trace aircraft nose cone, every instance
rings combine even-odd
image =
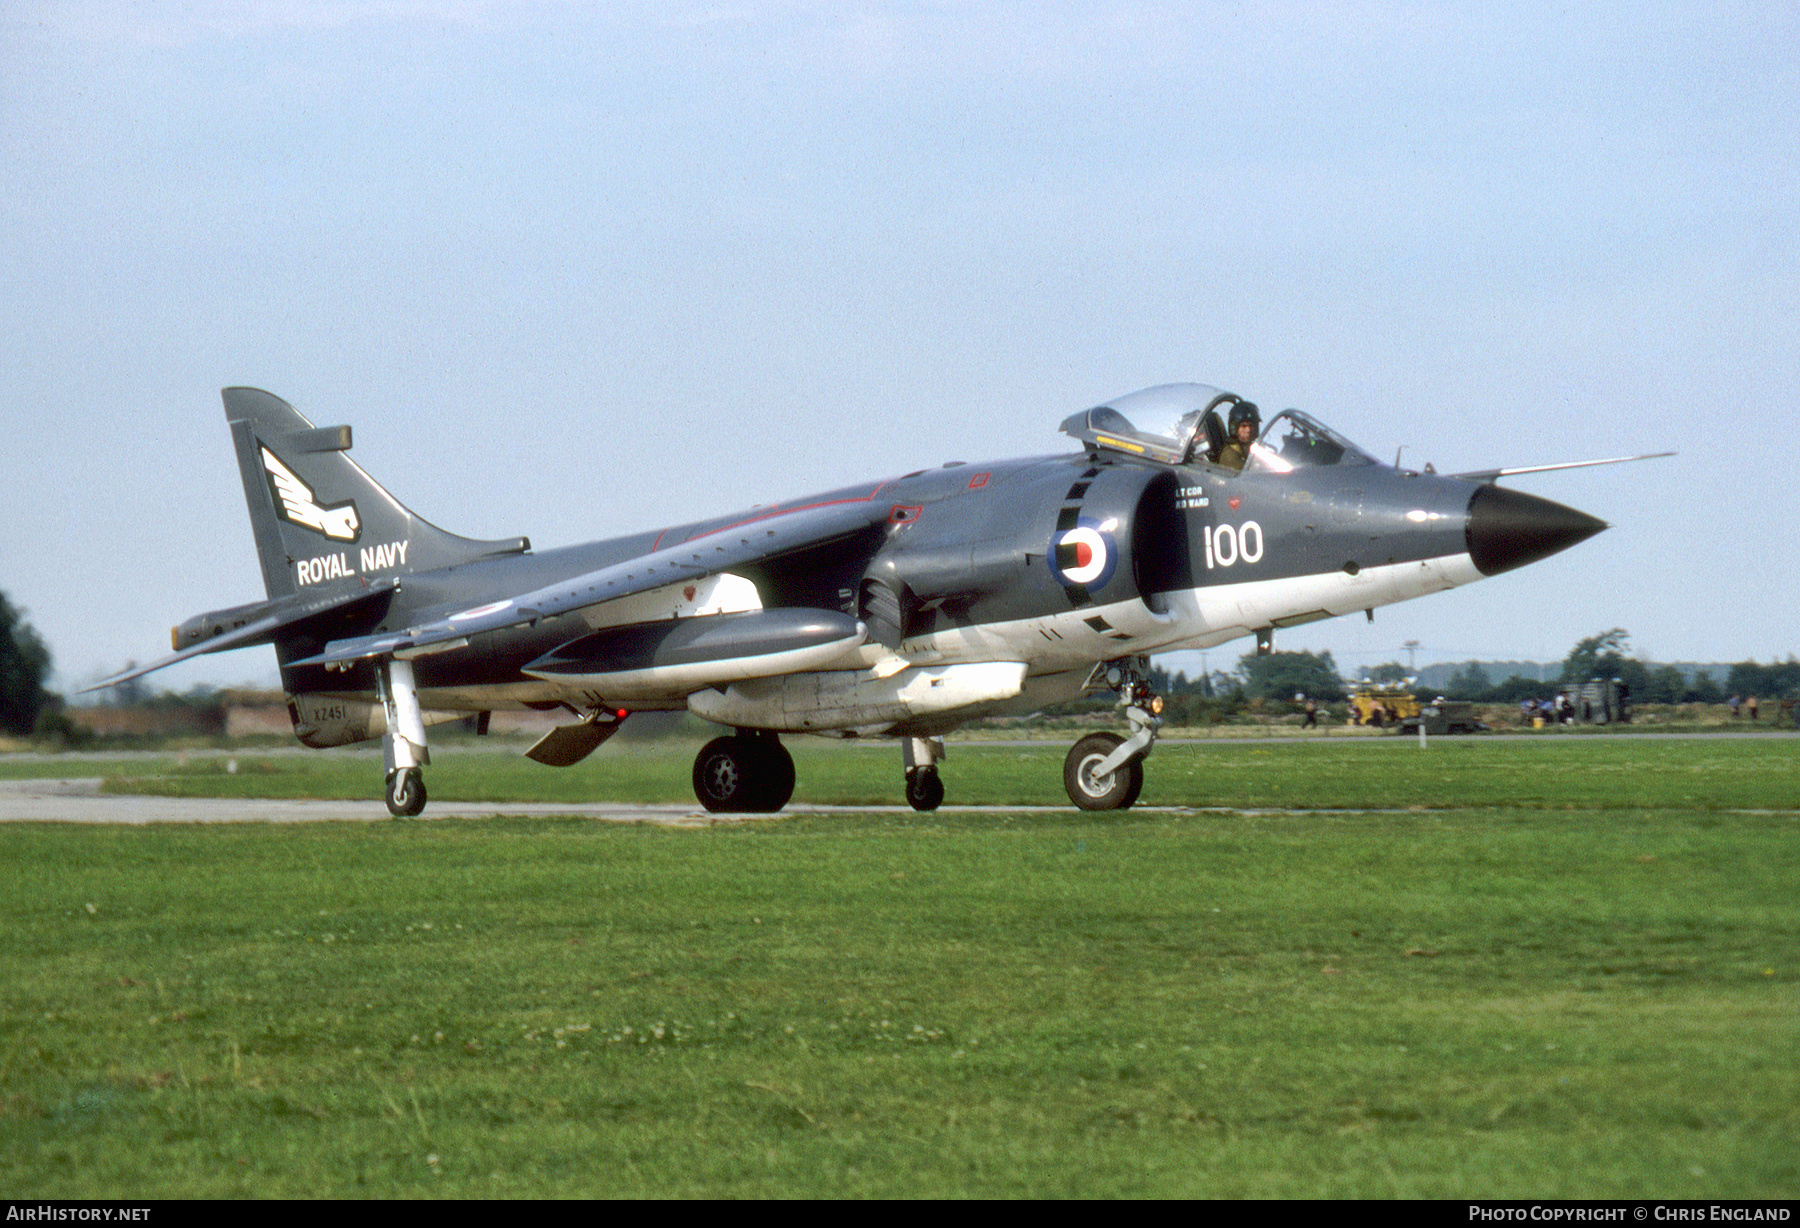
[[[1466,534],[1469,552],[1477,569],[1486,577],[1543,559],[1586,539],[1609,527],[1605,522],[1554,501],[1492,484],[1483,484],[1470,498]]]

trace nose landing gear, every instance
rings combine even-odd
[[[1119,693],[1119,705],[1131,731],[1128,738],[1110,732],[1091,734],[1075,743],[1064,762],[1064,784],[1069,798],[1081,809],[1095,811],[1125,809],[1134,804],[1142,790],[1144,778],[1143,760],[1150,754],[1160,725],[1164,699],[1153,691],[1146,676],[1147,659],[1139,658],[1097,667],[1089,686],[1106,685]]]
[[[1129,808],[1140,795],[1144,779],[1142,759],[1130,759],[1113,768],[1105,768],[1126,740],[1115,733],[1103,732],[1086,736],[1074,745],[1065,760],[1064,779],[1066,792],[1078,807],[1085,810],[1109,810]]]

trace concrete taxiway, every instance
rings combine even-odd
[[[160,823],[323,822],[393,821],[380,800],[336,800],[171,798],[101,793],[101,778],[0,781],[0,822],[51,822],[132,825]],[[780,817],[766,814],[744,815],[712,814],[691,803],[611,803],[459,802],[432,800],[419,822],[460,818],[578,816],[604,821],[700,827]],[[908,806],[838,806],[790,804],[782,815],[880,812],[911,813]],[[947,807],[943,810],[989,811],[997,813],[1068,812],[1070,807]]]

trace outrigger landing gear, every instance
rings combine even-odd
[[[421,768],[429,763],[429,752],[411,662],[397,659],[387,659],[380,662],[377,669],[381,700],[384,707],[387,729],[383,739],[386,774],[385,802],[394,817],[415,817],[424,811],[427,799]]]
[[[717,738],[705,745],[695,759],[692,782],[698,799],[708,812],[766,813],[780,811],[790,799],[796,782],[793,759],[774,732],[739,729],[735,735]]]
[[[1105,685],[1119,692],[1119,703],[1132,733],[1127,739],[1110,732],[1092,734],[1076,742],[1066,758],[1064,769],[1065,790],[1080,809],[1098,811],[1130,808],[1140,796],[1144,779],[1143,761],[1153,749],[1164,700],[1152,690],[1147,679],[1147,659],[1139,658],[1098,666],[1089,685]]]
[[[906,798],[915,811],[927,812],[936,810],[944,800],[945,792],[936,764],[947,756],[942,738],[908,737],[905,742]]]

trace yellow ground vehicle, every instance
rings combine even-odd
[[[1387,729],[1397,732],[1416,732],[1422,724],[1427,734],[1434,735],[1477,732],[1488,727],[1475,717],[1472,704],[1438,699],[1422,704],[1412,692],[1391,686],[1383,687],[1365,685],[1357,688],[1350,697],[1350,723]]]
[[[1393,686],[1365,686],[1357,687],[1350,697],[1350,724],[1382,728],[1417,720],[1422,710],[1417,698],[1409,691]]]

